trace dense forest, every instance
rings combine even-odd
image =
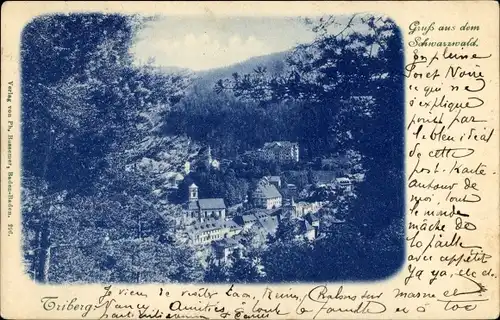
[[[273,67],[259,66],[249,73],[227,69],[222,72],[197,75],[191,72],[168,72],[150,65],[136,66],[129,52],[135,33],[146,20],[136,16],[89,14],[39,16],[25,27],[22,37],[22,204],[26,271],[39,282],[109,282],[286,281],[320,279],[362,280],[387,276],[400,265],[403,254],[403,104],[402,45],[399,30],[390,19],[372,16],[352,17],[343,30],[332,32],[333,17],[304,21],[316,34],[316,40],[274,57]],[[297,241],[290,234],[296,226],[291,222],[281,223],[276,236],[263,243],[257,242],[252,234],[244,234],[247,250],[234,256],[230,265],[217,267],[209,258],[200,260],[195,248],[185,243],[177,231],[176,222],[181,214],[179,199],[166,199],[154,192],[164,184],[162,174],[139,167],[142,158],[154,159],[166,171],[177,171],[206,145],[210,145],[217,158],[230,158],[273,140],[299,141],[304,159],[360,152],[367,179],[359,186],[357,199],[343,210],[349,224],[335,226],[323,241],[313,244]],[[256,177],[281,168],[253,168],[244,172],[233,168],[220,173],[200,172],[194,178],[212,185],[210,193],[230,199],[231,205],[242,201]],[[364,31],[355,31],[354,24],[366,25]]]

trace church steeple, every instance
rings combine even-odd
[[[196,184],[192,183],[189,187],[189,201],[197,201],[198,199],[198,186],[197,188]]]

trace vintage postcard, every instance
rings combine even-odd
[[[495,1],[405,2],[18,2],[2,4],[1,77],[1,316],[7,319],[434,319],[493,319],[499,317],[499,29],[499,7]]]

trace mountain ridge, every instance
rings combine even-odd
[[[159,66],[155,68],[161,72],[168,73],[187,74],[192,75],[196,84],[203,85],[207,85],[210,83],[215,83],[217,80],[230,77],[234,73],[245,74],[253,72],[254,69],[260,66],[265,68],[272,74],[282,74],[286,68],[286,57],[290,54],[291,50],[286,50],[265,55],[255,56],[243,61],[226,66],[205,70],[197,71],[187,68],[172,66]]]

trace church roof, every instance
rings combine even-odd
[[[220,209],[224,209],[227,207],[226,206],[223,199],[221,198],[208,198],[206,199],[200,199],[198,200],[198,204],[201,210]]]

